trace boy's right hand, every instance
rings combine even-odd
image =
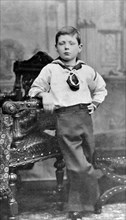
[[[89,114],[93,114],[96,109],[96,106],[92,103],[89,105],[88,106]]]
[[[55,109],[55,105],[54,105],[52,97],[50,93],[43,93],[42,98],[43,108],[45,112],[48,112],[53,113],[54,109]]]

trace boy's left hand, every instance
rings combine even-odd
[[[43,109],[47,112],[53,113],[54,109],[55,109],[55,105],[53,104],[53,100],[51,94],[49,93],[43,93],[42,97],[43,95],[43,101],[42,99],[43,105]]]
[[[88,106],[89,114],[93,114],[96,109],[96,106],[92,103],[89,105]]]

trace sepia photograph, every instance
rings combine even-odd
[[[126,0],[0,0],[0,220],[126,220],[126,95]]]

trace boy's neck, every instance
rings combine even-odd
[[[76,65],[77,59],[70,61],[66,61],[61,58],[59,59],[67,66],[71,66],[72,67]]]

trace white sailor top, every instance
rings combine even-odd
[[[87,65],[82,61],[81,60],[77,60],[76,66],[71,69],[66,66],[65,65],[60,59],[56,59],[51,63],[47,64],[41,71],[37,78],[34,81],[29,92],[29,96],[32,97],[38,96],[39,97],[41,93],[47,92],[51,95],[54,105],[58,108],[62,107],[66,107],[78,104],[85,104],[94,102],[95,103],[101,103],[104,101],[106,94],[107,96],[106,84],[102,76],[91,67]],[[74,74],[76,75],[79,82],[79,89],[75,91],[71,90],[71,89],[67,82],[68,78],[70,74]]]

